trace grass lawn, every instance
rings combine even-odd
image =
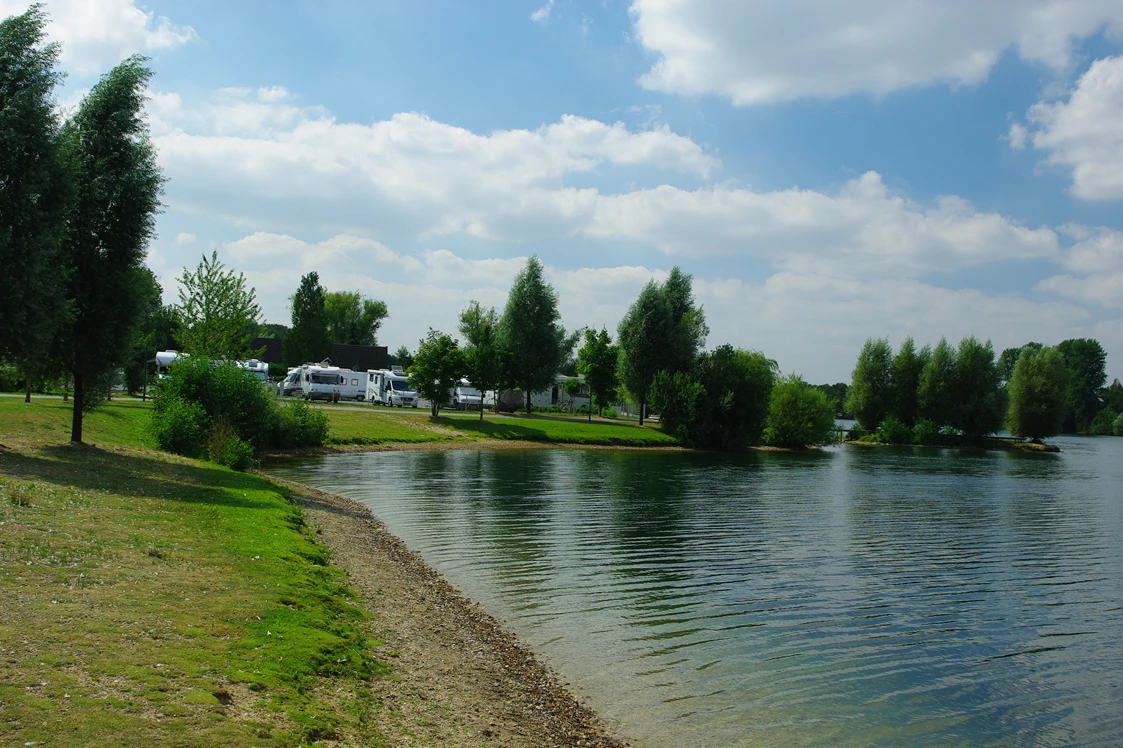
[[[88,416],[84,435],[96,448],[68,446],[70,409],[63,401],[1,398],[0,407],[0,465],[0,744],[71,746],[112,745],[290,745],[339,734],[362,744],[379,745],[380,737],[365,720],[376,707],[361,682],[385,669],[370,657],[369,621],[353,604],[345,577],[333,567],[279,487],[262,478],[149,450],[145,431],[147,404],[121,399]]]
[[[448,433],[430,424],[427,410],[404,410],[361,405],[344,408],[333,407],[325,409],[331,429],[328,441],[329,445],[375,445],[397,443],[418,443],[447,441],[458,436],[454,433]]]
[[[463,415],[448,413],[438,418],[435,423],[463,434],[481,438],[505,440],[521,440],[552,443],[564,443],[588,445],[647,447],[676,445],[677,441],[656,427],[647,426],[641,427],[634,423],[621,423],[596,420],[591,422],[553,417],[525,416],[485,416],[481,423],[478,414]]]

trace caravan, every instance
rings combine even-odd
[[[300,368],[299,382],[302,395],[304,400],[325,400],[333,402],[338,402],[340,398],[340,371],[339,367],[306,364]]]
[[[395,370],[373,370],[367,372],[366,398],[371,404],[404,407],[418,407],[418,395],[410,386],[407,377],[399,368]]]
[[[339,396],[341,400],[351,400],[362,401],[366,394],[366,384],[367,372],[356,372],[349,369],[340,368],[339,372],[340,376],[340,392]]]

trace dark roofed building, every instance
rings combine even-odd
[[[384,346],[374,346],[343,344],[332,344],[331,359],[332,365],[357,371],[388,369],[388,349]]]
[[[267,363],[283,364],[284,362],[281,339],[275,338],[267,338],[259,337],[254,339],[251,345],[251,350],[256,351],[265,348],[264,352],[258,359]]]

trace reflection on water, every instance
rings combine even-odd
[[[809,455],[763,453],[743,455],[557,450],[371,453],[320,457],[272,468],[274,473],[365,502],[407,544],[512,627],[627,734],[649,745],[1119,745],[1123,736],[1123,439],[1061,439],[1061,456],[846,447]]]

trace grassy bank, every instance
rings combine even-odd
[[[43,399],[28,405],[16,400],[0,404],[0,500],[0,743],[65,745],[289,745],[335,736],[377,746],[381,738],[367,720],[374,709],[364,681],[385,668],[370,656],[369,624],[353,599],[343,574],[327,564],[327,556],[278,487],[263,478],[148,450],[144,429],[148,404],[120,400],[89,416],[85,436],[97,449],[64,444],[69,436],[69,404]]]
[[[371,445],[452,441],[528,441],[541,443],[639,447],[672,446],[678,442],[657,428],[639,427],[635,424],[600,420],[588,421],[537,416],[530,417],[486,414],[481,422],[478,414],[461,414],[444,410],[438,419],[432,419],[426,410],[405,410],[366,406],[326,409],[332,431],[329,443],[337,445]]]

